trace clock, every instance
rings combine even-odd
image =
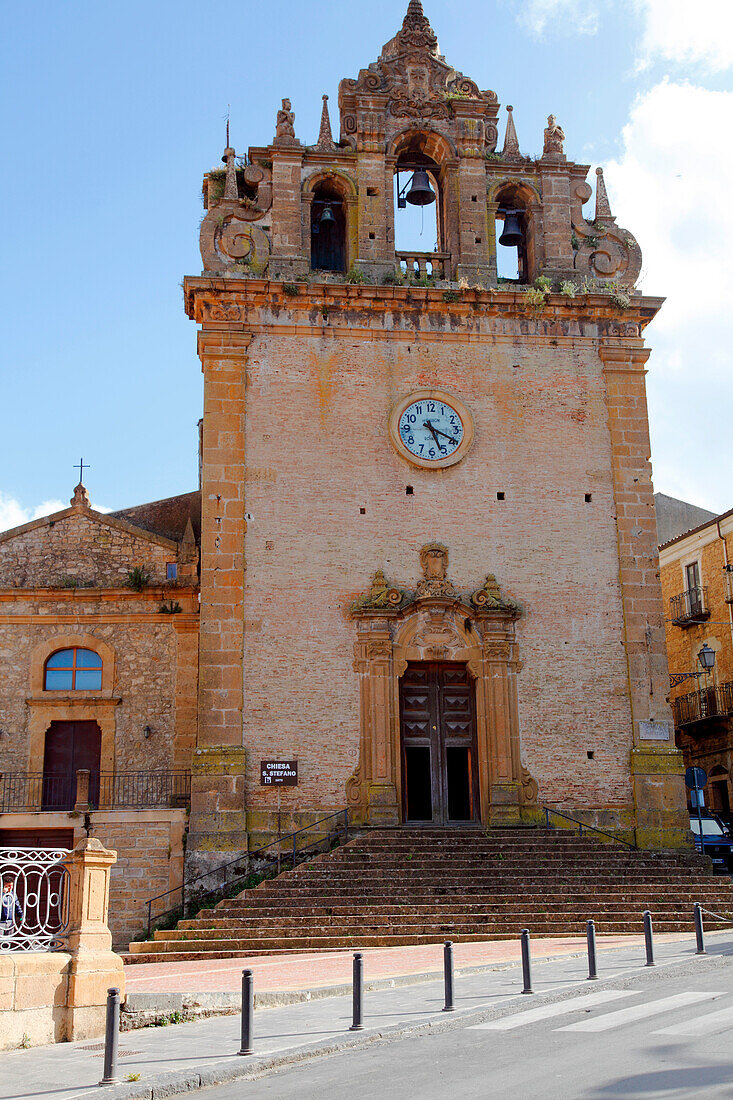
[[[389,420],[389,431],[392,442],[398,452],[409,462],[420,467],[439,469],[455,464],[465,457],[472,444],[474,435],[473,420],[469,411],[462,401],[444,391],[433,389],[426,389],[412,392],[401,399],[392,410]]]

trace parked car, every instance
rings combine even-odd
[[[714,871],[721,873],[733,871],[733,837],[721,819],[708,810],[701,810],[702,838],[700,834],[700,821],[696,810],[690,810],[690,826],[697,850],[711,857]]]

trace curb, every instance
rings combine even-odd
[[[286,1051],[243,1059],[238,1056],[230,1056],[203,1070],[188,1069],[153,1075],[144,1081],[87,1089],[77,1094],[88,1100],[155,1100],[239,1080],[254,1079],[274,1070],[332,1055],[400,1039],[456,1030],[474,1022],[481,1022],[510,1015],[521,1005],[526,1005],[526,1000],[519,994],[501,1006],[472,1009],[459,1009],[448,1019],[441,1017],[413,1024],[398,1024],[365,1034],[350,1035],[346,1032],[342,1038],[324,1040]],[[659,962],[654,970],[648,970],[640,963],[636,974],[599,976],[599,984],[616,982],[624,989],[641,979],[654,984],[670,977],[682,976],[693,962],[695,968],[733,964],[729,960],[732,953],[715,953],[680,961]],[[580,981],[575,988],[533,995],[532,1003],[537,1006],[571,1000],[583,995],[587,987]]]

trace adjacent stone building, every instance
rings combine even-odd
[[[670,539],[660,547],[661,580],[665,604],[666,636],[670,675],[670,692],[677,744],[683,752],[686,766],[698,765],[708,774],[707,803],[727,820],[731,819],[733,751],[733,547],[733,510],[702,522]],[[715,652],[715,665],[710,673],[703,670],[698,655],[704,644]]]
[[[110,925],[118,945],[140,931],[146,899],[180,884],[182,872],[192,753],[196,737],[198,633],[198,497],[196,493],[108,516],[91,509],[84,486],[78,485],[69,509],[0,534],[0,846],[72,846],[88,832],[119,853],[113,872]]]

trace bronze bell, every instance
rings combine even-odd
[[[521,245],[524,238],[519,219],[519,211],[513,210],[508,210],[504,212],[504,224],[502,233],[499,239],[499,244],[508,247],[513,247]]]
[[[320,217],[320,226],[326,226],[333,225],[336,220],[330,205],[326,205]]]
[[[405,197],[407,202],[412,205],[421,206],[425,206],[435,202],[436,196],[431,186],[427,171],[423,168],[417,168],[413,174],[410,188]]]

